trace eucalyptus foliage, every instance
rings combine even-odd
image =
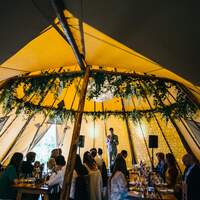
[[[123,112],[124,111],[112,111],[98,112],[94,111],[88,112],[84,112],[84,116],[92,116],[94,119],[99,118],[104,119],[110,116],[114,116],[122,118],[127,117],[134,121],[134,122],[144,117],[148,120],[152,119],[156,113],[160,113],[167,121],[170,117],[175,119],[182,118],[191,118],[194,113],[196,112],[197,108],[190,100],[188,96],[181,90],[178,84],[173,81],[169,81],[144,74],[143,76],[137,74],[107,73],[103,71],[91,71],[89,84],[87,93],[87,97],[89,100],[93,100],[105,95],[109,92],[111,93],[113,97],[122,98],[128,98],[134,96],[147,102],[149,97],[153,98],[153,103],[148,110],[135,110]],[[59,95],[63,89],[69,87],[73,82],[75,78],[79,77],[81,78],[84,74],[83,70],[78,72],[50,73],[45,72],[38,76],[24,76],[9,80],[5,86],[0,92],[0,102],[3,106],[5,113],[8,113],[14,109],[16,109],[17,114],[24,112],[28,115],[32,113],[43,112],[53,118],[58,118],[62,120],[71,119],[73,120],[77,112],[76,110],[67,110],[63,102],[56,106],[46,107],[41,104],[49,91],[53,92],[55,100]],[[166,104],[164,103],[169,96],[169,88],[173,88],[177,91],[176,94],[174,103],[170,104]],[[23,97],[19,98],[18,93],[19,88],[21,88],[23,92]],[[33,102],[36,98],[38,102]]]

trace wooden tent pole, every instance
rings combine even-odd
[[[61,194],[60,200],[65,200],[69,199],[70,190],[72,177],[73,172],[75,164],[75,159],[77,151],[77,147],[79,139],[81,124],[83,113],[87,88],[89,80],[90,69],[88,65],[86,68],[85,75],[83,79],[83,82],[80,94],[79,106],[78,107],[78,112],[76,113],[74,127],[72,137],[67,164],[65,173],[64,177],[63,186]]]
[[[15,139],[12,143],[9,148],[4,155],[2,161],[4,161],[9,154],[12,149],[16,143],[23,133],[29,123],[33,117],[35,113],[36,112],[33,113],[29,116],[27,120],[20,131]]]
[[[182,124],[188,132],[192,139],[199,149],[200,149],[200,147],[198,143],[189,129],[185,124],[182,118],[178,119],[180,120]],[[168,91],[168,92],[173,99],[176,100],[174,96],[172,95],[170,91]],[[168,99],[170,98],[167,98],[170,103],[172,102]],[[194,119],[193,122],[195,123]]]
[[[198,160],[194,154],[193,153],[190,147],[186,141],[180,130],[177,125],[175,121],[175,120],[170,117],[170,120],[177,132],[184,147],[189,154],[193,155],[193,157],[197,160]]]
[[[14,118],[5,129],[1,134],[0,137],[1,138],[6,132],[14,122],[17,118],[18,117],[17,114]]]
[[[171,154],[174,155],[174,153],[173,152],[169,144],[169,142],[168,142],[163,130],[158,120],[156,115],[155,114],[154,112],[153,115],[153,116],[156,121],[156,122],[158,126],[165,141],[169,149]],[[152,108],[152,107],[148,98],[146,92],[145,92],[144,96],[145,94],[145,99],[146,99],[148,104],[151,110]],[[182,174],[181,169],[177,161],[176,162],[177,166],[181,174]],[[139,83],[141,86],[142,87],[140,80]],[[176,160],[175,156],[174,156],[175,160]]]
[[[63,0],[51,0],[53,8],[62,27],[68,41],[70,45],[71,46],[78,63],[81,69],[81,70],[85,70],[85,65],[83,61],[82,55],[80,54],[79,50],[72,33],[70,29],[67,21],[64,14],[64,4]]]
[[[146,139],[145,138],[144,132],[141,125],[141,122],[138,118],[137,121],[138,125],[139,124],[142,134],[144,142],[147,152],[149,159],[152,165],[152,160],[149,150]],[[132,98],[132,102],[134,106],[135,111],[136,109],[136,107],[132,96],[131,100]]]
[[[169,144],[169,142],[168,142],[163,130],[155,114],[153,112],[153,115],[161,132],[164,139],[170,151],[170,153],[174,155],[174,153],[173,152]],[[148,104],[152,110],[152,107],[150,103],[148,98],[146,97],[145,97],[148,103]],[[177,168],[178,166],[180,173],[181,171],[181,169],[177,161],[176,160],[177,165]],[[176,161],[175,155],[174,157]]]
[[[188,153],[192,154],[194,158],[196,158],[198,160],[194,154],[193,153],[190,147],[186,141],[179,128],[175,120],[173,120],[170,116],[170,119],[173,125],[176,129],[183,144]],[[186,126],[181,118],[179,119],[184,127],[185,127],[189,134],[192,139],[199,149],[200,149],[199,144],[198,144],[190,131]],[[174,96],[168,91],[171,97],[175,100]],[[171,104],[171,102],[169,98],[167,97],[168,102]]]
[[[191,149],[187,143],[181,132],[176,123],[174,119],[170,116],[169,117],[170,121],[176,130],[183,145],[187,152],[194,156],[195,159],[198,160],[194,154],[193,153]],[[167,96],[166,97],[167,99],[170,104],[171,104],[171,102]],[[164,107],[164,104],[162,100],[160,98],[160,101]],[[169,89],[168,92],[170,95]]]
[[[135,164],[137,164],[135,151],[134,148],[132,139],[131,135],[131,131],[129,125],[128,119],[125,112],[126,112],[125,109],[124,102],[122,98],[121,99],[122,109],[123,113],[126,126],[128,135],[129,143],[131,152],[132,162],[133,166]]]
[[[4,115],[6,116],[2,117],[2,119],[3,117],[5,121],[4,121],[2,126],[0,130],[1,133],[1,129],[2,131],[6,123],[11,116]],[[1,138],[1,134],[0,136]],[[5,118],[6,118],[6,119],[5,120]]]
[[[195,96],[189,91],[185,85],[180,83],[176,83],[177,86],[178,84],[178,86],[187,96],[194,105],[199,109],[200,108],[200,104]]]

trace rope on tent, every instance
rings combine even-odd
[[[192,132],[190,130],[185,124],[182,118],[179,119],[182,124],[189,134],[192,139],[197,146],[199,150],[200,148],[200,147],[198,143],[194,137]],[[169,90],[169,94],[175,101],[176,99],[175,98]],[[170,104],[171,102],[168,97],[167,98],[169,102]]]
[[[15,139],[12,143],[9,148],[4,155],[2,161],[4,161],[7,157],[15,145],[18,140],[21,136],[29,123],[33,117],[35,113],[32,113],[28,118],[27,120],[20,131]]]
[[[158,66],[159,67],[163,67],[161,66],[157,63],[151,60],[140,55],[129,51],[118,46],[107,41],[92,34],[88,32],[84,32],[85,34],[86,35],[87,35],[97,40],[107,44],[115,48],[123,51],[131,55],[135,55],[134,56],[139,58],[139,59],[147,61],[153,64]],[[77,30],[79,29],[75,27],[74,27],[71,28]]]
[[[45,12],[43,11],[42,10],[37,4],[35,1],[36,0],[32,0],[32,2],[34,6],[40,13],[44,18],[46,20],[47,20],[48,23],[52,25],[52,26],[60,35],[67,43],[69,43],[65,35],[60,29],[54,22],[51,22],[53,21],[48,18],[50,17],[43,13]],[[46,30],[40,33],[42,34],[46,31],[50,29],[52,27],[45,29]]]
[[[142,128],[140,119],[137,119],[137,123],[138,123],[142,133],[142,135],[146,149],[149,159],[149,160],[152,165],[152,159],[150,155],[149,149],[147,143],[147,141],[146,141],[144,132]],[[132,101],[133,104],[135,110],[136,108],[136,107],[135,103],[133,99],[133,97],[132,98],[131,97]]]
[[[200,107],[200,105],[198,101],[194,95],[182,84],[178,83],[180,84],[177,84],[177,85],[187,96],[190,100],[197,108],[198,110]]]
[[[172,124],[176,130],[183,145],[187,152],[193,155],[196,160],[198,160],[194,154],[193,153],[190,147],[186,141],[180,130],[177,125],[174,119],[170,116],[169,117],[169,118]],[[186,88],[179,85],[178,85],[189,98],[192,103],[196,103],[195,104],[198,108],[198,105],[197,105],[195,100],[192,98],[190,97],[192,97],[190,93],[187,90],[186,92]],[[172,103],[166,95],[166,98],[171,105]],[[168,93],[172,96],[174,100],[176,100],[170,92],[168,89]],[[164,104],[162,100],[160,100],[162,104]]]
[[[153,117],[154,117],[160,130],[163,137],[170,151],[170,152],[174,157],[176,161],[177,166],[181,174],[182,174],[181,168],[180,167],[177,161],[171,148],[167,139],[161,126],[158,120],[156,115],[153,113]],[[145,99],[146,99],[148,104],[150,108],[151,110],[152,108],[152,107],[148,98],[146,94],[146,91],[144,91],[145,93]],[[141,84],[141,82],[139,81],[140,86]]]
[[[79,20],[78,18],[80,32],[81,40],[82,49],[82,53],[85,59],[86,53],[85,48],[84,33],[83,25],[84,17],[84,12],[83,14],[84,6],[84,2],[85,1],[81,0],[81,14],[80,12],[81,16]]]
[[[196,122],[193,118],[192,121],[196,126],[200,131],[200,126],[197,121]]]
[[[137,164],[136,157],[136,155],[132,139],[131,135],[131,131],[129,125],[128,119],[126,115],[126,112],[123,100],[121,97],[121,102],[123,114],[124,117],[127,130],[129,142],[130,149],[131,151],[132,162],[133,166],[135,164]]]

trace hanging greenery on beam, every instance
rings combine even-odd
[[[89,100],[93,100],[101,102],[106,100],[107,96],[119,98],[127,98],[135,96],[137,98],[145,101],[146,96],[153,99],[153,109],[145,110],[134,110],[125,112],[125,116],[135,121],[144,117],[150,120],[153,116],[153,113],[160,113],[167,121],[170,116],[175,119],[180,118],[191,118],[198,108],[193,104],[184,92],[178,87],[177,83],[168,79],[164,79],[153,76],[136,74],[130,74],[115,72],[111,72],[91,70],[90,76],[90,80],[87,93],[87,97]],[[50,110],[50,115],[52,119],[57,117],[63,120],[70,117],[72,120],[77,112],[74,110],[66,110],[65,105],[63,100],[56,106],[52,108],[39,105],[33,101],[29,101],[34,94],[39,99],[44,98],[44,91],[48,91],[49,87],[53,93],[55,98],[59,96],[62,92],[62,90],[70,86],[75,78],[80,77],[80,78],[84,75],[84,71],[76,71],[74,72],[51,73],[46,72],[39,75],[31,76],[23,76],[8,81],[4,88],[1,89],[0,94],[0,102],[3,106],[5,112],[8,112],[15,108],[17,114],[23,111],[28,114],[34,112],[46,112]],[[101,112],[84,112],[84,116],[91,116],[94,118],[106,118],[112,115],[117,117],[124,118],[124,112],[120,111],[108,111]],[[176,100],[173,104],[169,105],[163,103],[168,95],[169,88],[174,88],[176,91]],[[19,87],[23,92],[23,97],[19,97],[18,93]]]

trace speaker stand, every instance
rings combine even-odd
[[[152,172],[154,169],[154,148],[152,148]]]
[[[80,148],[81,150],[80,145],[78,148],[78,153],[80,157]]]

